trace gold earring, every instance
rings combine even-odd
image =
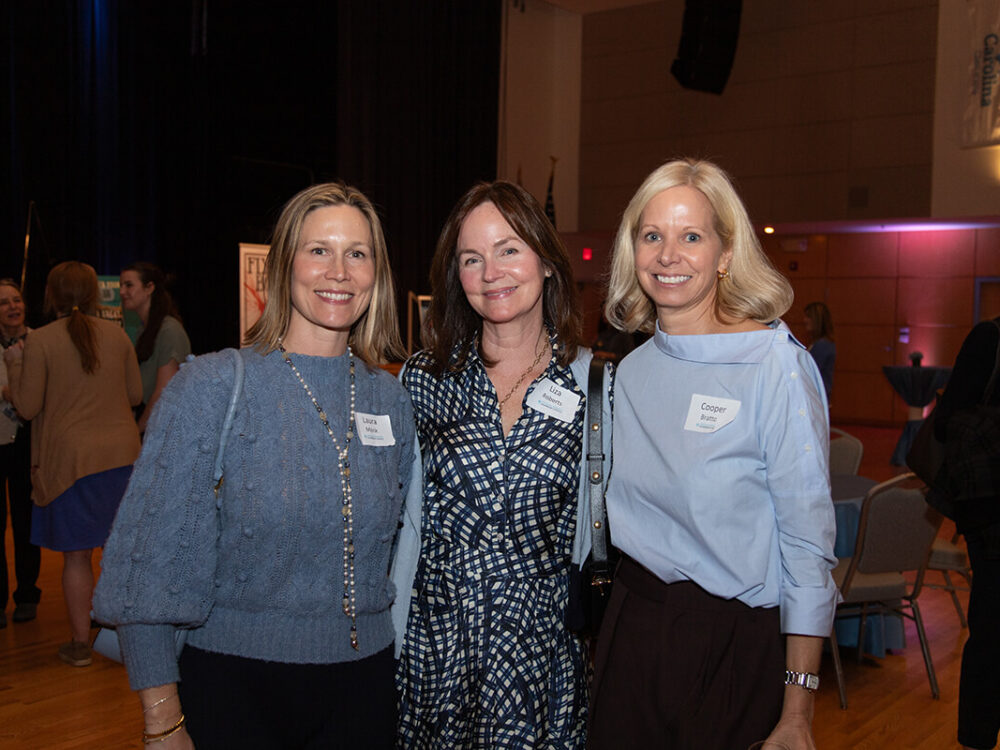
[[[729,272],[728,268],[721,271],[717,271],[717,277],[720,281],[725,279],[729,277]]]

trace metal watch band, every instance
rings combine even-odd
[[[804,673],[788,670],[785,671],[785,684],[799,686],[811,691],[817,690],[819,686],[819,679],[818,675],[810,673]]]

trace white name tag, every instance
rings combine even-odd
[[[354,415],[357,434],[362,444],[366,446],[389,446],[396,445],[389,415],[374,415],[355,411]]]
[[[705,433],[715,432],[733,421],[740,410],[741,402],[736,400],[699,394],[693,394],[684,428],[686,430]]]
[[[575,414],[580,401],[580,395],[557,385],[549,378],[545,378],[537,385],[527,397],[526,404],[537,411],[565,422],[571,422]]]

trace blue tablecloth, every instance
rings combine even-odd
[[[837,530],[834,550],[838,558],[848,557],[853,554],[863,500],[869,489],[877,484],[876,480],[854,475],[832,475],[831,483]],[[905,647],[905,633],[902,616],[893,614],[888,616],[870,615],[866,618],[865,639],[865,652],[878,657],[884,657],[887,649],[901,649]],[[860,617],[841,617],[836,620],[835,627],[838,643],[845,646],[857,646]]]
[[[901,434],[889,463],[894,466],[906,466],[905,460],[914,438],[923,422],[922,409],[933,401],[937,392],[946,385],[951,372],[951,367],[883,366],[883,372],[894,389],[904,400],[911,409],[911,414]]]

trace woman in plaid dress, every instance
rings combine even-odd
[[[408,748],[575,748],[584,746],[588,684],[585,644],[564,626],[570,561],[574,556],[585,390],[578,385],[591,357],[580,347],[581,315],[567,253],[535,198],[515,184],[499,182],[474,186],[456,205],[442,232],[431,268],[430,347],[410,359],[402,379],[413,401],[423,459],[424,491],[420,527],[420,552],[397,680],[401,693],[399,747]]]

